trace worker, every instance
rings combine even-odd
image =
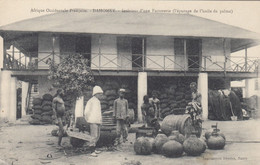
[[[160,110],[160,100],[157,98],[158,96],[156,91],[153,91],[152,94],[152,98],[149,99],[149,102],[152,104],[155,111],[155,118],[160,119],[161,119]]]
[[[200,118],[201,118],[202,109],[201,104],[201,95],[197,90],[197,84],[194,82],[193,81],[190,85],[190,87],[192,94],[192,100],[189,104],[188,102],[187,110],[190,111],[194,110],[195,111],[191,113],[195,113],[194,115]]]
[[[126,124],[127,119],[129,119],[128,108],[128,101],[124,98],[125,94],[125,89],[119,89],[119,98],[114,101],[113,108],[113,117],[115,118],[116,122],[116,127],[117,137],[115,141],[115,145],[119,145],[121,142],[120,140],[122,135],[123,138],[123,142],[127,142],[128,132]]]
[[[155,116],[154,109],[152,104],[149,102],[149,98],[146,94],[143,98],[144,103],[143,103],[141,107],[143,118],[144,125],[142,126],[144,127],[146,126],[151,127],[151,122],[153,118],[154,120]]]
[[[61,144],[62,138],[65,132],[64,128],[65,122],[65,105],[62,97],[64,96],[64,92],[63,89],[58,89],[53,99],[52,103],[53,115],[55,120],[55,124],[57,124],[59,128],[58,133],[58,145],[61,146]]]
[[[97,157],[100,152],[96,150],[96,144],[99,139],[100,135],[100,130],[102,123],[102,118],[101,105],[100,100],[103,94],[103,91],[100,86],[94,86],[93,90],[92,97],[87,103],[85,107],[84,115],[87,122],[90,126],[90,134],[93,138],[93,141],[89,144],[91,152],[90,156]]]

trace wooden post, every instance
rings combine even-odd
[[[53,62],[54,65],[55,62],[55,58],[54,53],[55,53],[54,49],[55,45],[55,36],[53,34],[52,39],[52,56],[53,60],[52,58]]]
[[[101,35],[99,35],[99,48],[98,49],[99,53],[98,51],[99,61],[99,70],[101,67],[101,44],[102,40],[101,39]]]
[[[184,67],[185,71],[188,70],[188,64],[189,66],[188,61],[187,58],[188,60],[187,55],[187,42],[186,41],[188,40],[184,39]]]
[[[226,40],[224,37],[223,44],[223,52],[225,57],[224,66],[224,76],[226,76],[226,67],[227,59],[225,47],[226,41]]]
[[[14,56],[14,45],[12,45],[12,63],[11,64],[13,70],[14,68],[14,61],[15,63]]]
[[[142,39],[142,68],[143,72],[145,68],[145,42],[143,37]]]
[[[20,70],[21,66],[21,51],[19,49],[19,66],[18,64]]]
[[[247,45],[245,48],[245,70],[247,73],[248,70],[248,66],[247,68],[248,63],[247,62],[248,58],[247,53]]]

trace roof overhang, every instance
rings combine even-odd
[[[18,22],[0,27],[0,33],[5,39],[9,38],[9,39],[18,37],[23,35],[35,33],[59,33],[82,34],[105,34],[139,36],[161,36],[184,37],[207,38],[227,38],[231,39],[231,50],[232,52],[251,47],[260,44],[260,34],[237,27],[199,17],[186,14],[176,14],[154,13],[95,13],[86,12],[82,13],[57,13],[34,18]]]

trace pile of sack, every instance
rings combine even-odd
[[[46,94],[41,97],[43,98],[34,98],[33,101],[33,105],[32,109],[33,111],[33,115],[31,116],[32,120],[29,123],[33,125],[39,125],[48,124],[52,124],[52,114],[53,116],[52,104],[53,96],[49,94]]]
[[[175,81],[170,81],[162,86],[161,87],[158,91],[159,101],[160,99],[161,113],[161,117],[163,118],[171,114],[181,114],[185,113],[185,110],[188,103],[191,102],[192,98],[191,97],[191,91],[189,85],[192,81],[189,81],[180,79]],[[149,98],[150,96],[151,98],[153,89],[150,89],[149,92],[150,93]]]

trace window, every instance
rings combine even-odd
[[[177,38],[175,39],[174,40],[174,52],[176,56],[180,55],[184,55],[184,39]]]

